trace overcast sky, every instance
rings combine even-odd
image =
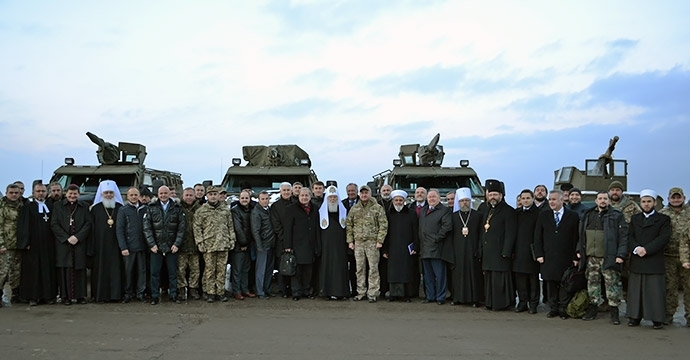
[[[584,166],[584,158],[598,158],[615,134],[621,137],[613,157],[629,160],[629,190],[656,189],[665,197],[670,186],[690,187],[690,141],[690,1],[317,1],[80,1],[0,1],[0,185],[20,179],[28,183],[42,177],[46,182],[65,157],[74,157],[79,164],[96,164],[95,147],[84,134],[89,130],[111,142],[141,142],[148,147],[147,167],[181,172],[186,186],[209,178],[219,183],[232,158],[241,156],[242,145],[297,144],[309,153],[319,180],[365,183],[375,174],[391,167],[401,144],[426,143],[439,132],[447,166],[457,166],[459,159],[468,159],[482,180],[495,177],[506,182],[509,197],[542,182],[552,188],[554,170],[566,165]]]

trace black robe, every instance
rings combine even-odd
[[[516,233],[516,219],[514,209],[503,200],[494,207],[489,206],[486,214],[484,214],[483,225],[487,223],[491,226],[483,232],[482,241],[482,268],[485,272],[485,299],[487,308],[498,310],[504,309],[514,304],[515,296],[511,271],[511,259]]]
[[[91,214],[93,219],[93,232],[89,249],[89,255],[94,257],[94,263],[91,276],[92,282],[92,286],[91,293],[97,302],[121,300],[123,285],[122,279],[122,258],[116,234],[116,229],[114,224],[111,226],[107,224],[108,214],[112,215],[112,220],[116,222],[119,209],[123,206],[117,202],[115,209],[107,209],[107,214],[102,202],[93,206],[91,210]]]
[[[325,229],[320,229],[321,248],[320,279],[320,291],[321,295],[326,296],[345,297],[349,296],[349,290],[347,260],[347,253],[348,245],[346,239],[346,231],[339,223],[339,215],[336,211],[335,213],[329,213],[329,226]]]
[[[70,205],[66,199],[54,205],[51,221],[51,228],[55,236],[56,244],[56,265],[58,269],[58,274],[60,289],[60,296],[65,300],[73,300],[85,298],[87,289],[86,282],[87,245],[92,229],[92,220],[87,204],[80,201]],[[75,245],[71,245],[67,240],[72,234],[79,240]]]
[[[20,291],[23,298],[29,300],[34,300],[54,301],[57,294],[57,278],[56,271],[55,238],[51,229],[50,217],[52,216],[52,203],[46,203],[50,211],[49,213],[38,213],[38,205],[35,201],[31,201],[22,207],[19,216],[17,233],[18,237],[17,248],[23,250],[21,268]]]
[[[537,218],[540,212],[535,206],[531,206],[527,211],[522,208],[515,209],[516,214],[517,234],[513,253],[514,251],[512,270],[517,273],[530,274],[539,274],[539,263],[535,260],[534,253],[534,245],[535,227],[537,222]]]
[[[394,289],[395,285],[391,287],[391,296],[406,297],[410,297],[414,295],[408,284],[411,284],[415,273],[415,268],[418,268],[418,255],[411,255],[408,247],[411,243],[414,250],[419,253],[420,246],[418,236],[418,219],[414,210],[404,206],[400,212],[396,211],[392,205],[386,213],[388,221],[388,231],[381,252],[388,255],[387,267],[389,284],[405,284],[405,286]]]
[[[453,301],[463,303],[475,303],[482,302],[484,298],[484,292],[483,275],[481,265],[481,252],[480,243],[483,231],[483,213],[471,209],[467,214],[460,211],[453,213],[452,217],[453,227],[453,244],[455,264],[452,270],[452,275],[451,292],[453,297]],[[462,230],[464,226],[463,220],[467,223],[468,233],[465,237]]]

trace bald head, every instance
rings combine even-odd
[[[158,197],[161,202],[165,203],[169,200],[170,196],[170,190],[166,185],[165,187],[164,185],[159,187],[157,194]]]

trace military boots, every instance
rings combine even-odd
[[[598,310],[598,306],[595,304],[590,304],[590,305],[585,314],[582,318],[583,320],[588,321],[593,320],[597,318]]]
[[[189,295],[192,299],[197,300],[201,299],[197,289],[195,288],[190,288],[189,291]]]
[[[619,312],[619,311],[618,307],[610,306],[611,322],[614,325],[620,325]]]

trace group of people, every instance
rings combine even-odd
[[[64,191],[59,184],[33,184],[31,200],[23,197],[23,183],[10,184],[0,203],[0,283],[12,287],[12,301],[26,300],[32,305],[61,301],[64,305],[87,302],[87,268],[91,270],[91,299],[100,302],[136,300],[157,305],[165,292],[174,303],[203,297],[209,302],[251,298],[267,299],[279,294],[297,301],[306,298],[369,300],[408,301],[420,297],[420,276],[423,280],[423,303],[484,306],[488,309],[535,313],[541,297],[549,307],[547,316],[566,318],[567,295],[561,288],[561,277],[571,265],[585,270],[590,305],[582,319],[596,319],[599,305],[608,301],[612,324],[620,324],[618,307],[622,299],[622,280],[627,281],[627,314],[630,326],[638,326],[643,318],[652,321],[655,329],[671,322],[677,306],[679,284],[690,290],[690,215],[682,188],[670,189],[666,208],[656,212],[656,192],[642,190],[640,206],[623,195],[623,185],[614,181],[607,191],[599,191],[592,209],[581,204],[581,190],[570,188],[549,190],[543,185],[521,191],[515,209],[506,202],[504,183],[494,179],[485,183],[485,201],[475,211],[471,189],[465,187],[443,195],[436,189],[416,188],[410,203],[406,192],[384,184],[375,198],[369,186],[346,185],[347,198],[341,199],[337,188],[316,181],[310,188],[285,182],[280,185],[280,197],[270,205],[270,193],[260,191],[255,202],[250,184],[243,185],[238,200],[228,205],[224,188],[198,185],[184,189],[181,199],[165,185],[158,188],[155,198],[148,189],[128,188],[124,200],[116,183],[108,179],[100,183],[92,206],[79,200],[79,187],[70,184]],[[270,291],[274,272],[283,253],[293,253],[297,265],[293,277],[277,275],[277,294]],[[226,268],[230,264],[232,289],[225,290]],[[685,300],[686,310],[690,310],[690,298]]]

